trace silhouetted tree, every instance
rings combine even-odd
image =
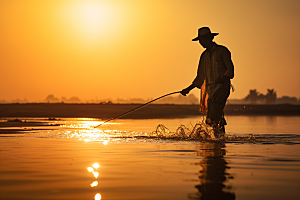
[[[256,104],[258,100],[260,100],[262,97],[257,91],[255,88],[254,90],[250,90],[249,93],[245,98],[245,100],[253,104]]]
[[[274,89],[267,89],[268,92],[267,93],[265,97],[267,105],[268,104],[272,104],[276,102],[277,96],[276,91],[275,93]]]
[[[252,104],[256,104],[258,102],[262,103],[271,104],[275,103],[277,99],[277,95],[274,89],[267,89],[267,94],[265,95],[260,93],[255,89],[251,90],[250,90],[249,94],[245,97],[245,101],[250,102]]]
[[[297,104],[298,100],[296,97],[282,96],[282,97],[277,99],[277,103],[286,103],[293,104]]]
[[[79,98],[74,96],[75,97],[72,97],[66,102],[71,103],[80,103],[81,101]]]
[[[55,102],[56,103],[61,101],[53,95],[51,94],[47,96],[45,100],[47,102],[54,103]]]

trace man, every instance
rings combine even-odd
[[[225,134],[225,125],[227,124],[224,118],[224,114],[223,110],[225,106],[228,97],[230,93],[230,87],[231,83],[230,81],[234,76],[234,67],[231,58],[231,54],[229,50],[225,47],[217,44],[213,42],[214,36],[218,35],[218,33],[212,33],[208,27],[203,27],[198,29],[198,36],[191,41],[198,41],[206,50],[201,54],[196,77],[190,86],[182,90],[181,94],[185,96],[193,89],[196,87],[202,90],[201,91],[200,112],[207,113],[206,119],[206,123],[215,128],[219,128]]]

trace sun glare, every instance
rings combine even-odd
[[[98,39],[98,40],[104,37],[109,36],[115,32],[114,28],[119,26],[118,22],[120,12],[117,10],[117,6],[111,3],[100,1],[90,0],[85,1],[76,1],[72,2],[72,1],[65,5],[63,12],[63,17],[65,20],[67,26],[72,30],[73,34],[81,37],[79,38],[87,41],[94,42]]]
[[[92,34],[99,34],[101,30],[106,29],[109,25],[111,21],[110,21],[112,17],[110,8],[104,5],[97,4],[93,2],[87,2],[82,5],[81,5],[77,8],[76,12],[78,19],[79,24],[87,34],[91,35]]]

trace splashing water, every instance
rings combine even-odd
[[[168,128],[161,124],[158,125],[155,131],[150,134],[149,138],[169,139],[184,140],[189,140],[206,141],[204,142],[211,141],[221,141],[227,143],[250,143],[273,144],[300,144],[300,135],[292,134],[257,134],[255,135],[251,134],[235,135],[237,134],[231,135],[227,133],[224,134],[220,129],[215,129],[210,126],[206,124],[202,121],[203,122],[198,122],[193,126],[192,124],[190,129],[184,125],[180,125],[175,132],[171,132]]]
[[[150,137],[164,138],[177,139],[194,139],[194,140],[211,138],[215,139],[216,138],[214,132],[214,131],[218,131],[210,127],[206,126],[202,123],[196,123],[194,127],[193,127],[191,131],[189,128],[184,125],[180,125],[174,133],[170,132],[169,129],[162,124],[159,124],[154,132],[151,133]]]
[[[218,128],[214,128],[206,124],[203,119],[203,121],[202,122],[198,122],[193,126],[192,124],[191,129],[184,125],[181,125],[177,128],[175,132],[170,132],[168,128],[161,124],[158,125],[155,131],[153,131],[150,135],[150,137],[159,138],[169,139],[188,140],[216,140],[231,141],[238,140],[240,141],[241,139],[249,141],[255,141],[256,139],[252,134],[240,136],[236,136],[236,135],[231,136],[228,134],[224,133]]]

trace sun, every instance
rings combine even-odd
[[[118,10],[116,6],[112,4],[109,4],[109,1],[103,2],[105,1],[88,0],[83,1],[71,1],[67,3],[64,7],[63,13],[63,17],[66,27],[71,31],[73,36],[79,36],[79,38],[87,41],[94,42],[98,39],[104,38],[108,37],[114,33],[114,29],[118,27],[118,19],[120,18]]]
[[[81,30],[86,34],[90,36],[100,34],[101,32],[105,32],[105,30],[109,29],[111,23],[113,23],[113,13],[112,9],[108,6],[104,4],[101,4],[97,2],[82,2],[84,3],[78,5],[75,10],[75,14],[74,18],[75,18]]]

